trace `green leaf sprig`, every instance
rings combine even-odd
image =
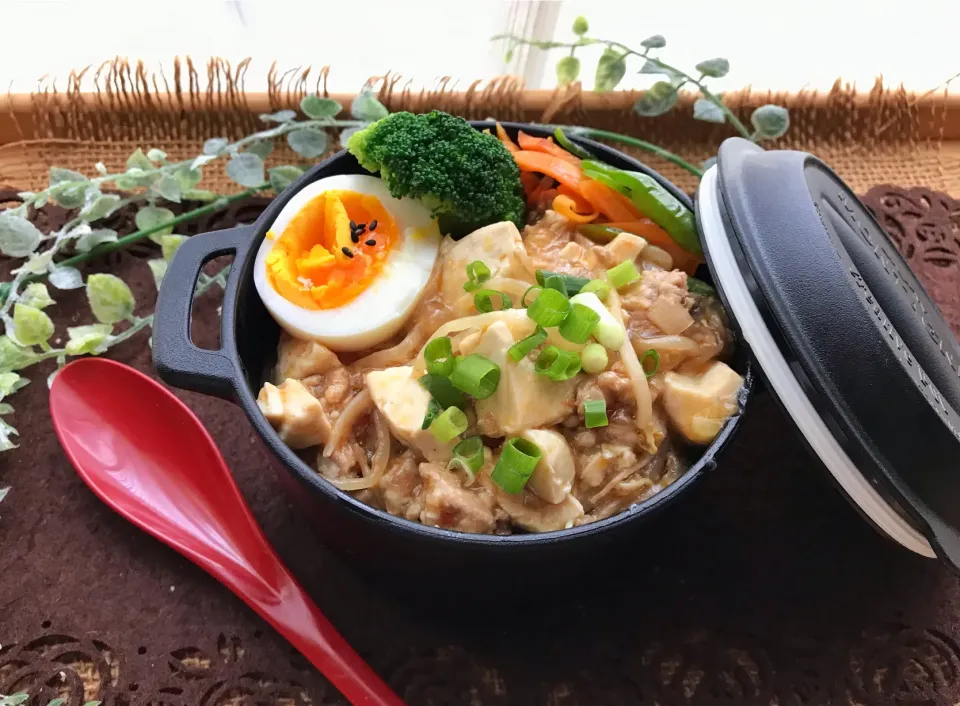
[[[89,275],[85,287],[87,300],[96,323],[66,328],[67,341],[62,348],[53,348],[50,343],[55,333],[54,323],[43,309],[56,304],[43,283],[33,283],[27,286],[14,306],[13,327],[0,337],[0,442],[0,452],[17,447],[11,437],[18,434],[17,429],[1,417],[15,411],[4,399],[29,383],[19,372],[47,360],[56,359],[58,367],[48,378],[48,386],[70,357],[101,354],[152,326],[155,314],[137,317],[134,313],[136,302],[129,286],[118,277],[107,272]],[[212,276],[201,274],[193,297],[199,297],[215,285],[225,289],[229,266]],[[168,262],[176,251],[175,242],[169,240],[162,259],[147,262],[159,287]],[[125,322],[129,324],[123,331],[115,332],[116,325]]]
[[[9,312],[22,286],[48,277],[55,288],[68,289],[84,286],[75,266],[148,237],[159,244],[179,224],[223,208],[234,201],[268,188],[282,189],[303,173],[302,166],[282,165],[266,170],[264,159],[272,152],[274,139],[284,137],[293,151],[310,161],[326,153],[330,130],[338,130],[342,142],[353,132],[388,113],[369,87],[365,87],[351,105],[351,119],[336,119],[344,108],[336,101],[311,94],[300,102],[306,119],[298,121],[296,111],[285,110],[259,116],[273,126],[231,143],[227,138],[211,138],[204,143],[202,155],[177,162],[168,162],[166,153],[160,149],[136,150],[127,160],[125,172],[110,174],[101,161],[94,166],[99,176],[90,178],[71,170],[55,167],[50,169],[50,186],[39,192],[21,192],[22,204],[0,213],[0,253],[10,257],[27,259],[12,281],[0,283],[0,319],[9,328]],[[219,159],[227,159],[226,175],[249,191],[225,197],[197,188],[205,165]],[[44,235],[26,218],[30,207],[39,208],[49,202],[80,211],[56,233]],[[120,239],[112,229],[91,227],[92,223],[108,217],[118,209],[132,203],[144,203],[136,215],[137,232]],[[212,208],[204,206],[175,217],[172,211],[156,203],[161,199],[177,204],[186,199],[211,202]],[[101,192],[103,187],[111,185],[121,190],[137,190],[127,198]],[[77,254],[62,260],[56,259],[70,243]]]
[[[780,138],[789,129],[789,114],[786,108],[771,104],[760,106],[752,113],[750,121],[753,129],[748,128],[724,102],[722,95],[710,87],[708,80],[725,77],[731,68],[726,58],[707,59],[696,64],[693,72],[686,72],[662,60],[654,52],[667,47],[663,35],[653,35],[640,42],[640,49],[635,49],[617,41],[587,36],[589,24],[584,16],[575,18],[572,28],[575,38],[568,42],[529,39],[511,34],[496,35],[492,40],[507,40],[507,51],[511,56],[517,46],[531,46],[542,50],[565,49],[569,52],[559,60],[556,66],[558,85],[567,85],[579,77],[581,62],[575,53],[585,47],[604,46],[595,71],[595,92],[606,92],[615,89],[627,73],[629,59],[633,57],[643,61],[637,73],[658,75],[663,77],[642,93],[633,106],[635,112],[642,117],[654,117],[666,114],[677,105],[680,90],[687,85],[695,87],[702,96],[694,102],[693,115],[695,119],[721,124],[729,123],[743,138],[756,142]],[[686,169],[698,177],[702,176],[702,170],[672,153],[648,142],[617,133],[590,128],[578,127],[569,129],[583,136],[614,141],[650,151]]]
[[[110,173],[101,161],[94,166],[97,176],[91,177],[60,167],[51,167],[49,187],[38,192],[20,192],[21,205],[0,213],[0,254],[24,261],[10,281],[0,282],[0,319],[5,334],[0,335],[0,451],[16,448],[17,429],[3,418],[15,410],[5,399],[30,382],[19,373],[32,366],[54,358],[58,368],[48,379],[48,384],[70,357],[101,354],[152,326],[154,314],[134,315],[135,303],[130,287],[114,274],[100,273],[84,278],[77,266],[147,238],[160,246],[162,256],[146,262],[158,288],[174,253],[186,237],[173,232],[179,224],[226,208],[230,204],[266,189],[282,190],[304,173],[303,165],[282,165],[267,169],[264,160],[272,153],[274,140],[281,138],[304,160],[315,160],[326,152],[330,133],[336,130],[342,143],[354,132],[389,113],[367,86],[350,105],[350,119],[337,119],[344,108],[335,100],[314,95],[305,97],[299,106],[306,119],[298,120],[296,111],[284,110],[259,116],[270,127],[233,142],[220,136],[205,141],[201,155],[171,163],[163,149],[134,150],[121,173]],[[46,285],[62,290],[84,288],[94,322],[68,328],[62,348],[52,346],[56,328],[46,309],[57,305]],[[198,188],[204,166],[218,159],[227,160],[226,174],[246,190],[225,197]],[[31,207],[38,209],[50,202],[78,211],[58,232],[42,234],[27,217]],[[116,231],[96,224],[130,203],[140,205],[135,217],[136,232],[120,238]],[[229,267],[214,276],[201,274],[194,296],[199,296],[215,285],[224,287]],[[177,216],[160,202],[179,203],[186,199],[204,201],[204,205]],[[0,706],[21,703],[19,694],[0,698]],[[133,193],[122,196],[101,191],[106,186]]]
[[[30,701],[30,695],[24,692],[18,692],[10,695],[4,695],[0,694],[0,706],[20,706]],[[46,706],[63,706],[65,702],[63,698],[57,697],[48,702]],[[100,706],[102,702],[98,700],[84,702],[83,706]]]

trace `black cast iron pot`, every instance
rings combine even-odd
[[[508,570],[540,573],[555,565],[595,567],[597,551],[616,551],[618,544],[644,533],[644,521],[688,491],[702,475],[716,466],[716,459],[735,433],[755,382],[745,347],[739,346],[732,366],[746,378],[740,398],[740,413],[729,420],[711,446],[691,456],[692,465],[685,475],[660,493],[606,520],[558,532],[501,536],[462,534],[404,520],[362,503],[331,485],[281,441],[257,407],[256,396],[275,362],[280,329],[264,307],[254,285],[253,270],[256,254],[265,234],[286,203],[306,184],[336,174],[366,174],[350,154],[342,151],[310,170],[275,199],[254,224],[197,236],[183,243],[166,272],[157,304],[153,340],[153,356],[160,378],[173,386],[233,400],[243,408],[254,430],[269,450],[293,501],[305,512],[315,527],[323,544],[365,565],[379,568],[395,566],[421,574],[457,575],[462,568],[471,573]],[[222,306],[220,350],[201,350],[191,342],[190,328],[192,295],[201,267],[215,256],[235,255]],[[657,173],[626,155],[588,139],[577,141],[609,165],[648,173],[690,208],[691,199]],[[505,129],[515,139],[518,129],[541,137],[552,133],[536,125],[504,123]],[[494,129],[493,122],[473,122],[475,129]]]

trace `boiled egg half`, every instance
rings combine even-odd
[[[334,351],[357,351],[376,345],[395,335],[404,324],[432,274],[442,236],[428,209],[416,200],[393,198],[382,179],[365,175],[338,175],[318,180],[303,188],[284,207],[269,230],[257,254],[254,273],[255,286],[268,311],[282,327],[295,337],[318,341]]]

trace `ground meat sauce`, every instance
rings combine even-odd
[[[436,270],[406,326],[394,340],[376,350],[340,356],[335,365],[300,380],[317,401],[334,436],[341,416],[360,410],[345,438],[326,456],[321,445],[302,450],[325,478],[348,489],[376,473],[379,425],[390,426],[388,463],[373,484],[351,491],[363,501],[399,517],[466,532],[499,533],[561,529],[607,518],[662,490],[685,472],[688,442],[671,421],[697,394],[687,389],[707,367],[729,355],[732,340],[723,308],[715,298],[690,292],[684,272],[662,269],[664,252],[651,248],[649,259],[641,252],[634,263],[644,276],[618,293],[629,344],[641,358],[652,349],[658,354],[659,366],[648,382],[659,446],[651,452],[637,424],[637,401],[631,379],[617,352],[610,350],[608,367],[597,375],[579,374],[570,386],[561,417],[546,427],[558,433],[572,459],[573,477],[560,502],[548,503],[528,485],[517,495],[510,495],[491,481],[490,472],[504,437],[484,436],[485,463],[476,476],[429,456],[433,453],[401,439],[395,421],[382,414],[367,389],[366,374],[395,367],[413,365],[420,350],[437,329],[455,319],[455,303],[443,298],[444,261],[457,244],[448,239],[442,247]],[[581,236],[563,217],[549,210],[538,213],[522,233],[525,267],[596,279],[619,262],[610,248]],[[693,320],[682,332],[667,334],[654,323],[656,306],[668,306]],[[586,428],[583,402],[603,399],[606,405],[608,426]],[[490,426],[471,409],[466,410],[473,433],[486,434],[498,425]],[[533,283],[533,271],[512,272],[508,278]],[[469,334],[456,339],[459,345],[472,335],[471,347],[480,336]],[[669,410],[664,398],[677,388]],[[280,347],[292,345],[292,339],[283,338]]]

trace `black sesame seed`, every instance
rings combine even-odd
[[[369,225],[369,229],[370,231],[374,231],[378,225],[378,221],[375,219],[371,221]]]
[[[344,246],[342,249],[343,254],[349,258],[353,258],[355,256],[354,255],[350,249]]]
[[[351,239],[354,244],[359,243],[360,235],[355,232],[351,234]]]
[[[357,229],[357,225],[354,221],[350,220],[349,225],[351,230],[355,230]]]
[[[365,241],[366,246],[375,246],[377,241],[374,239],[370,239]]]
[[[363,235],[365,233],[366,229],[366,225],[364,224],[359,224],[358,227],[355,232],[359,235]]]

